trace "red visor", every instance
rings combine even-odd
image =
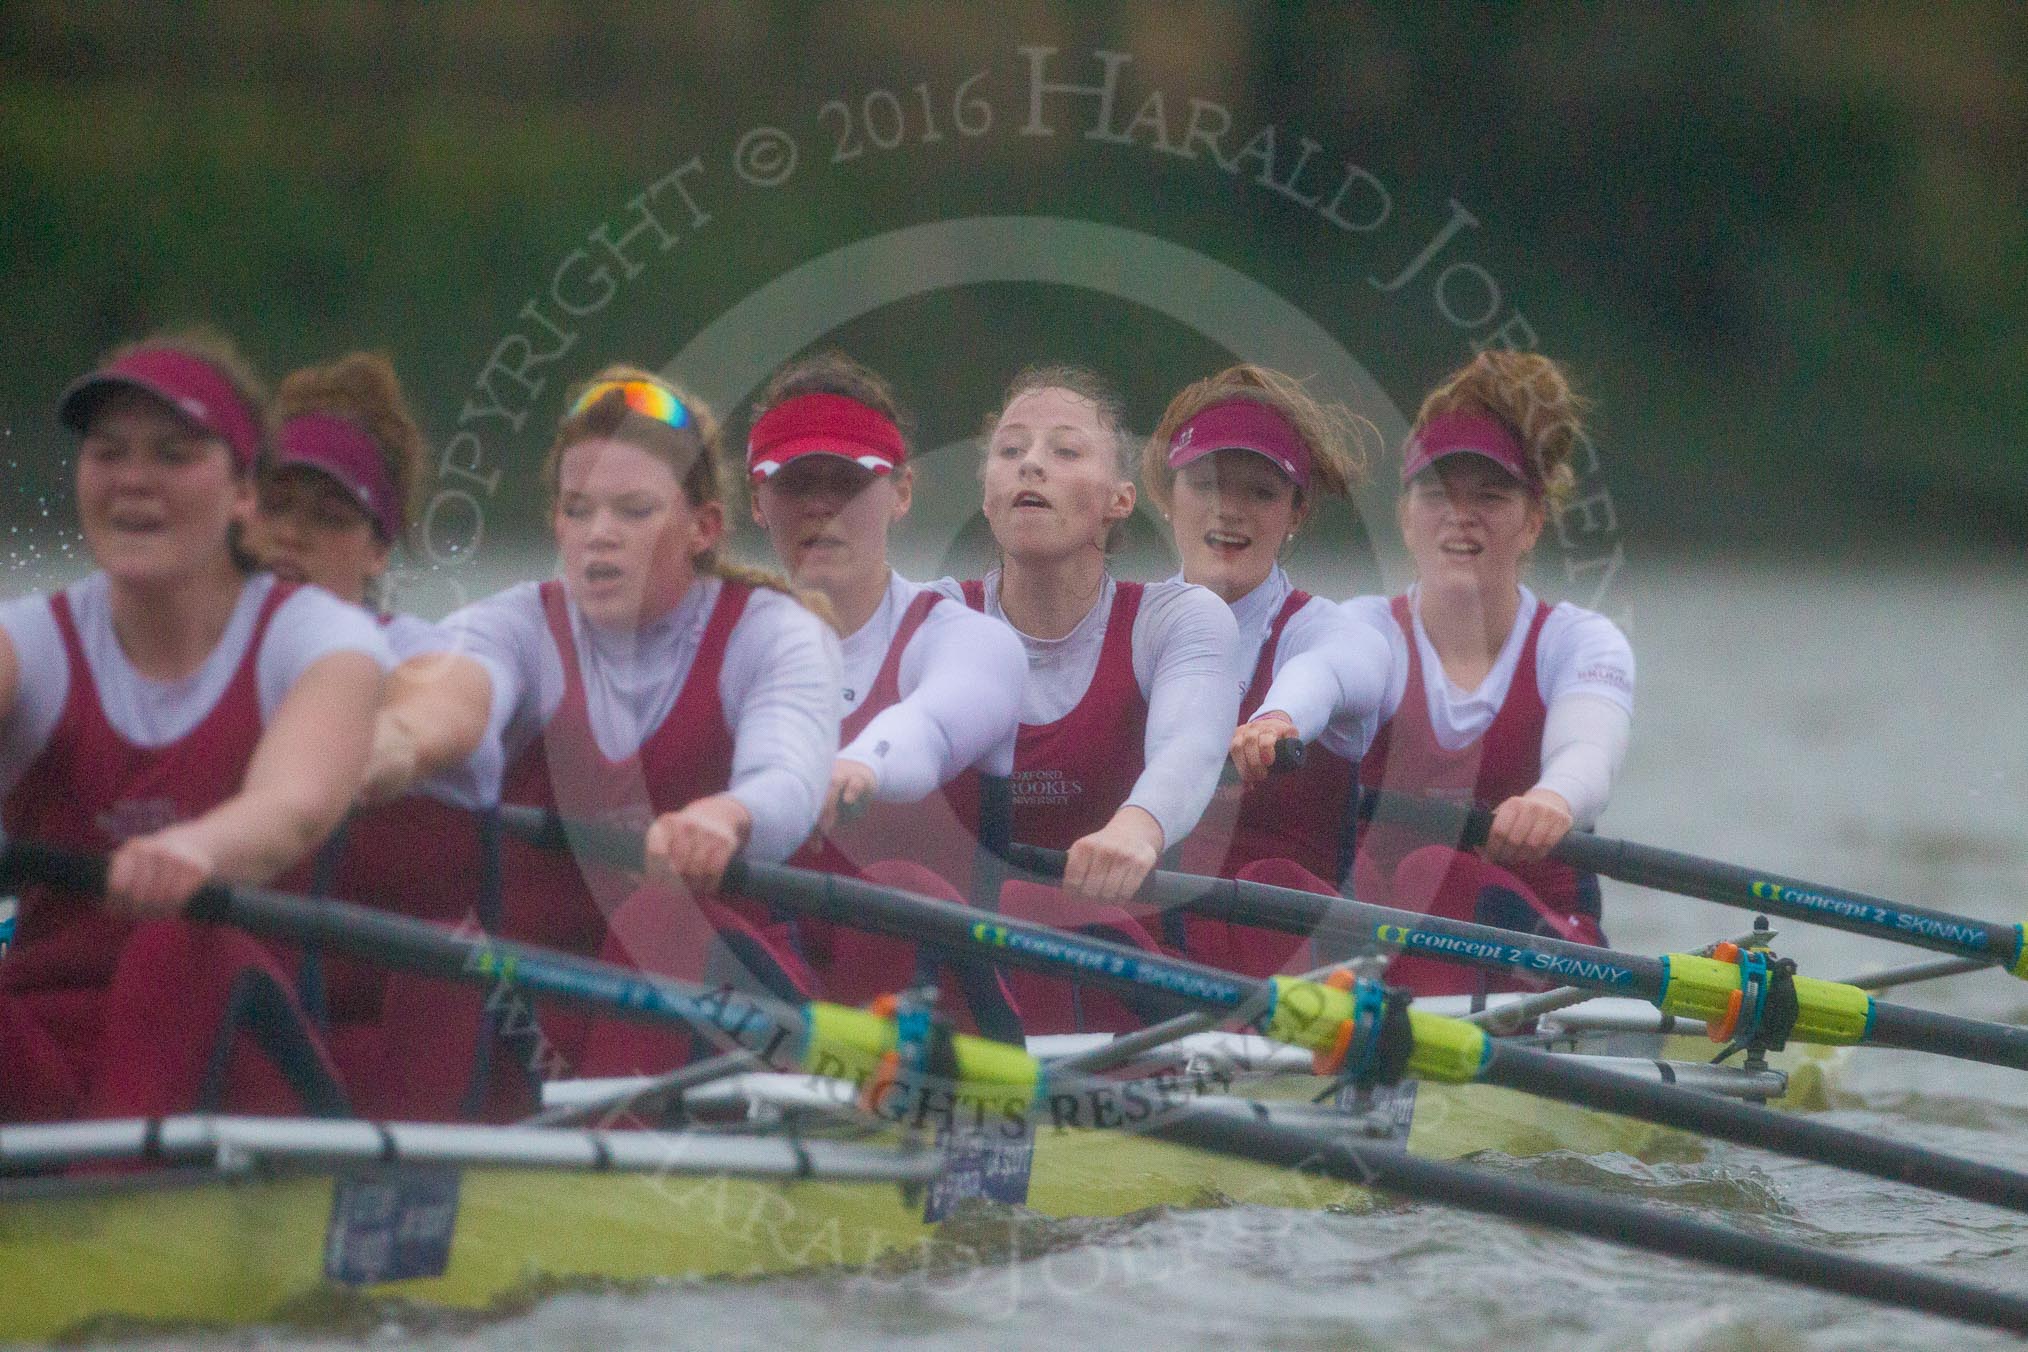
[[[821,454],[846,458],[878,474],[887,474],[906,460],[903,438],[895,423],[871,407],[845,396],[825,393],[795,396],[766,411],[755,423],[749,439],[749,475],[756,480],[771,477],[791,461],[804,455]]]
[[[61,397],[58,417],[70,429],[83,434],[101,396],[117,387],[137,388],[163,401],[203,433],[227,442],[241,470],[252,467],[260,451],[260,413],[246,402],[224,372],[204,359],[173,348],[141,348],[74,382]]]
[[[1177,430],[1170,443],[1167,456],[1170,467],[1179,468],[1218,450],[1243,449],[1265,457],[1301,490],[1307,490],[1311,467],[1310,449],[1292,425],[1272,407],[1251,399],[1234,399],[1203,409]]]
[[[405,524],[403,511],[375,440],[363,429],[345,418],[325,413],[307,413],[287,419],[278,433],[275,465],[303,465],[324,473],[357,499],[385,542],[399,540]]]
[[[1514,432],[1501,421],[1483,413],[1453,412],[1436,416],[1410,437],[1404,448],[1402,479],[1404,484],[1442,458],[1456,454],[1474,454],[1494,462],[1533,491],[1539,491],[1542,484]]]

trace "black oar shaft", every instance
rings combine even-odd
[[[1343,1132],[1274,1122],[1262,1105],[1230,1102],[1155,1117],[1148,1126],[1155,1135],[1228,1155],[1308,1169],[1417,1198],[1594,1236],[1608,1241],[1863,1297],[2028,1334],[2028,1301],[1945,1279],[1678,1217],[1581,1191],[1482,1173],[1361,1144]],[[321,942],[400,968],[481,984],[498,981],[629,1019],[711,1024],[768,1058],[802,1027],[802,1012],[769,1000],[719,991],[519,944],[452,933],[414,920],[336,901],[313,900],[257,888],[211,885],[187,907],[188,915],[284,940]],[[965,922],[966,909],[898,893],[880,902],[872,885],[844,883],[795,870],[755,865],[736,869],[739,883],[785,889],[778,898],[827,915],[841,904],[869,904],[885,929],[896,923],[961,932],[931,918],[944,911]],[[0,864],[0,878],[29,878],[90,891],[103,890],[104,860],[12,842]],[[1628,1079],[1607,1087],[1626,1111],[1673,1096],[1694,1100],[1702,1112],[1718,1101]],[[1230,982],[1243,1000],[1261,984],[1171,962],[1162,987],[1184,1004],[1224,1004],[1200,993],[1184,994],[1176,979],[1194,972]],[[1851,1150],[1888,1177],[1911,1176],[1879,1150]],[[975,940],[1000,925],[972,919],[961,931]],[[2017,1195],[2019,1183],[2003,1178],[1988,1196]],[[1509,1059],[1525,1070],[1526,1056]],[[915,903],[913,923],[902,916]]]
[[[1654,1002],[1663,1000],[1666,969],[1661,960],[1307,892],[1267,884],[1157,871],[1150,874],[1142,895],[1163,905],[1178,906],[1230,921],[1316,937],[1321,942],[1345,936],[1456,962]],[[2028,1029],[1934,1013],[1872,1000],[1873,1019],[1862,1041],[2028,1070]],[[1016,845],[1014,862],[1040,876],[1061,876],[1065,856],[1061,852]]]
[[[1659,960],[1542,936],[1523,935],[1493,927],[1266,884],[1157,870],[1149,874],[1140,895],[1164,907],[1177,907],[1219,919],[1368,948],[1400,948],[1451,961],[1650,1001],[1661,997],[1666,971]],[[1064,852],[1016,844],[1011,852],[1015,865],[1043,878],[1060,878],[1064,868]]]
[[[2028,1027],[1977,1020],[1875,1000],[1872,1004],[1873,1016],[1865,1042],[1873,1045],[1928,1052],[1946,1051],[1957,1058],[2028,1069]]]
[[[1266,983],[1122,945],[1001,917],[983,916],[973,909],[872,884],[778,866],[737,864],[727,879],[729,889],[841,923],[917,937],[1046,974],[1082,981],[1123,995],[1152,995],[1178,1009],[1220,1013],[1266,1006]],[[1519,1090],[1902,1182],[1916,1182],[1963,1198],[2028,1211],[2028,1176],[1950,1157],[1764,1108],[1630,1076],[1495,1041],[1483,1080]]]
[[[2028,1212],[2028,1174],[1898,1143],[1712,1094],[1672,1094],[1671,1126],[1904,1184],[1926,1187],[1972,1201]],[[1649,1117],[1650,1085],[1603,1066],[1495,1040],[1481,1081],[1585,1107],[1637,1117]]]
[[[1151,999],[1175,1011],[1235,1009],[1258,994],[1262,983],[1191,962],[1100,939],[1076,935],[859,880],[776,865],[735,861],[724,876],[723,890],[854,927],[867,928],[989,958],[999,964],[1075,980],[1130,997]]]
[[[2017,1333],[2028,1333],[2028,1300],[1907,1268],[1894,1267],[1769,1236],[1748,1233],[1610,1197],[1420,1159],[1401,1150],[1362,1143],[1342,1132],[1272,1121],[1250,1104],[1208,1105],[1160,1124],[1154,1134],[1199,1148],[1278,1163],[1420,1199],[1589,1236],[1752,1274],[1777,1278]]]
[[[311,899],[255,887],[215,884],[204,887],[184,910],[189,919],[232,925],[283,942],[320,944],[388,966],[470,984],[509,987],[618,1018],[641,1022],[710,1026],[750,1050],[776,1058],[804,1028],[803,1012],[771,998],[654,976],[630,968],[477,934],[453,932],[401,915],[331,899]],[[105,860],[15,840],[7,844],[5,876],[28,878],[90,894],[104,890]]]
[[[1790,919],[1858,933],[2010,967],[2021,958],[2022,932],[2016,925],[1980,921],[1942,911],[1623,840],[1572,831],[1552,852],[1554,858],[1578,869],[1622,881]],[[1471,847],[1484,842],[1491,814],[1482,808],[1383,791],[1364,792],[1359,811],[1363,818],[1394,823],[1436,840]]]

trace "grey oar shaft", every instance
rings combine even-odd
[[[1921,1272],[1695,1220],[1585,1190],[1553,1186],[1422,1159],[1395,1148],[1363,1144],[1342,1131],[1282,1122],[1255,1103],[1209,1104],[1161,1123],[1155,1133],[1167,1139],[1240,1157],[1262,1159],[1423,1200],[1563,1230],[1756,1275],[1781,1278],[1886,1304],[1898,1305],[2021,1334],[2028,1334],[2028,1300]]]
[[[1709,1094],[1672,1092],[1658,1096],[1668,1104],[1672,1125],[1754,1147],[2018,1211],[2028,1211],[2028,1174],[1885,1140],[1795,1114],[1771,1113],[1757,1106]],[[1571,1058],[1496,1042],[1480,1080],[1586,1107],[1653,1120],[1658,1088],[1617,1071]]]
[[[2022,932],[2017,925],[1984,921],[1844,889],[1834,888],[1670,850],[1575,831],[1551,851],[1554,858],[1577,869],[1647,887],[1942,952],[1981,959],[1988,965],[2011,966],[2021,954]],[[1382,791],[1363,791],[1358,812],[1364,818],[1396,824],[1437,842],[1473,848],[1485,840],[1491,815],[1485,808]]]
[[[1865,990],[1876,991],[1983,970],[1992,966],[1992,962],[1976,958],[1944,958],[1875,972],[1848,978],[1845,983]]]
[[[756,1068],[760,1064],[758,1056],[743,1048],[683,1067],[602,1099],[545,1109],[523,1120],[519,1125],[534,1127],[568,1126],[612,1117],[625,1113],[638,1115],[660,1113],[691,1090]]]
[[[1265,884],[1156,871],[1150,875],[1144,893],[1157,900],[1237,923],[1314,936],[1322,943],[1349,938],[1364,945],[1379,944],[1465,965],[1503,971],[1663,1003],[1667,968],[1661,960]],[[1914,1010],[1872,1000],[1873,1019],[1863,1041],[2028,1070],[2028,1029]],[[1061,873],[1063,853],[1016,846],[1015,861],[1040,873]]]
[[[1872,1045],[1950,1054],[1959,1058],[2018,1068],[2028,1068],[2028,1027],[1969,1019],[1875,1000],[1872,1004],[1873,1015],[1865,1041]]]

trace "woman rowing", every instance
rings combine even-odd
[[[380,354],[359,352],[289,374],[276,390],[274,450],[261,474],[246,544],[264,567],[286,581],[310,583],[375,616],[398,661],[449,650],[453,639],[441,626],[389,610],[384,579],[393,551],[404,535],[429,452],[392,365]],[[357,812],[285,885],[447,923],[497,924],[498,843],[479,811],[488,807],[499,770],[482,754],[417,786],[398,800]],[[301,964],[302,1000],[322,1024],[357,1108],[370,1114],[410,1118],[448,1117],[462,1110],[474,1071],[472,1049],[412,1041],[407,1031],[429,1020],[476,1025],[478,1004],[456,987],[388,972],[374,964],[333,955],[314,955]],[[431,1046],[448,1061],[437,1065],[421,1054]]]
[[[235,931],[183,922],[177,913],[206,881],[267,882],[311,850],[339,820],[361,781],[388,651],[371,619],[323,592],[256,574],[235,540],[252,507],[266,419],[260,388],[228,342],[205,332],[156,337],[121,349],[63,396],[61,420],[81,435],[75,479],[81,530],[98,570],[62,591],[0,606],[0,717],[4,717],[5,826],[9,834],[110,856],[103,900],[43,887],[24,891],[17,940],[0,971],[0,1119],[155,1114],[208,1104],[241,1111],[342,1110],[331,1066],[288,992],[290,981],[259,943]]]
[[[753,515],[796,584],[824,596],[842,632],[844,718],[820,834],[793,862],[826,871],[853,874],[956,902],[970,887],[982,774],[1003,780],[1012,770],[1026,660],[1020,643],[1006,627],[900,575],[888,564],[888,532],[908,513],[914,485],[900,409],[885,379],[835,351],[792,363],[775,374],[757,405],[747,453]],[[911,984],[917,976],[915,945],[867,932],[804,920],[796,929],[831,998],[856,1004]],[[1018,1036],[1004,993],[990,974],[968,967],[956,974],[976,1023]]]
[[[490,736],[502,745],[505,801],[554,808],[565,816],[645,826],[649,874],[663,885],[642,892],[631,878],[517,844],[507,845],[503,932],[509,937],[683,976],[757,980],[784,996],[806,992],[810,974],[784,943],[711,895],[735,854],[781,861],[808,837],[826,795],[837,745],[839,661],[835,635],[776,580],[721,559],[729,484],[717,421],[701,403],[641,369],[615,365],[575,392],[544,465],[562,574],[551,582],[521,584],[449,618],[459,652],[417,659],[398,668],[376,742],[372,792],[383,797],[471,757]],[[582,1023],[552,1016],[545,1026],[552,1061],[575,1072],[634,1070],[668,1038],[605,1025],[580,1063]]]
[[[1060,924],[1105,927],[1116,936],[1153,947],[1153,937],[1120,906],[1132,898],[1167,846],[1189,834],[1212,795],[1236,716],[1238,689],[1231,662],[1237,631],[1230,610],[1210,591],[1175,580],[1147,585],[1116,581],[1107,569],[1108,549],[1135,506],[1136,491],[1125,464],[1123,405],[1098,376],[1078,368],[1056,365],[1018,375],[990,425],[983,475],[983,509],[1002,554],[1002,565],[980,581],[937,583],[944,592],[1009,623],[1021,638],[1029,662],[1013,775],[1013,839],[1068,851],[1062,891],[1011,882],[1002,897],[1005,910]],[[1014,986],[1030,1031],[1133,1026],[1139,1019],[1107,996],[1076,992],[1061,982],[1024,976]]]
[[[1387,638],[1394,652],[1394,674],[1382,706],[1384,721],[1360,770],[1363,785],[1405,793],[1471,799],[1494,809],[1489,839],[1477,855],[1434,844],[1383,822],[1361,831],[1355,886],[1362,899],[1594,944],[1603,944],[1597,880],[1546,856],[1576,823],[1591,823],[1604,808],[1627,746],[1635,666],[1626,639],[1607,618],[1572,605],[1540,602],[1519,578],[1549,514],[1570,491],[1572,450],[1581,436],[1580,405],[1561,366],[1538,354],[1487,350],[1426,396],[1404,448],[1397,519],[1417,577],[1403,596],[1356,598],[1346,606]],[[1391,965],[1389,978],[1428,994],[1480,989],[1480,977],[1430,959],[1404,954]]]
[[[1230,753],[1245,786],[1222,789],[1180,852],[1184,871],[1337,892],[1351,871],[1355,770],[1374,729],[1392,658],[1385,640],[1336,605],[1296,588],[1278,561],[1324,496],[1343,496],[1365,476],[1365,455],[1355,438],[1359,425],[1348,412],[1322,407],[1293,378],[1258,365],[1238,365],[1189,386],[1171,401],[1144,452],[1142,484],[1170,522],[1182,566],[1177,579],[1209,588],[1230,606],[1237,624],[1245,685]],[[1185,926],[1187,952],[1214,965],[1265,976],[1301,960],[1307,945],[1292,936],[1192,915]],[[1301,768],[1269,777],[1277,743],[1290,738],[1308,744]]]

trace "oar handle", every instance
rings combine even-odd
[[[102,855],[88,854],[32,841],[8,840],[0,854],[0,886],[13,887],[25,883],[35,883],[98,897],[106,893],[110,859]],[[202,885],[182,909],[186,919],[212,922],[225,921],[232,905],[232,888],[217,882]]]
[[[1454,844],[1462,849],[1472,849],[1484,844],[1490,833],[1492,812],[1474,804],[1427,798],[1383,790],[1362,789],[1358,796],[1358,815],[1361,821],[1399,825],[1431,840]]]
[[[105,893],[109,862],[104,856],[88,855],[30,841],[9,840],[0,854],[0,887],[16,887],[24,883],[36,883],[96,896]]]
[[[1267,771],[1270,776],[1278,776],[1299,769],[1304,763],[1307,748],[1305,743],[1298,738],[1291,737],[1280,740],[1275,744],[1273,756]],[[1221,768],[1220,781],[1221,787],[1240,784],[1241,777],[1237,767],[1228,759]]]
[[[725,992],[596,960],[486,936],[464,934],[408,917],[331,898],[309,898],[261,887],[210,882],[198,890],[182,912],[189,920],[232,925],[265,938],[322,945],[381,964],[470,984],[510,986],[624,1019],[712,1026],[771,1056],[802,1031],[801,1010],[763,996]],[[14,839],[0,853],[0,884],[38,883],[93,894],[103,894],[108,861],[101,857]]]
[[[1876,937],[1998,965],[2028,980],[2028,930],[2019,924],[1990,922],[1624,840],[1573,830],[1551,852],[1553,858],[1581,871],[1739,908]],[[1422,798],[1385,790],[1363,790],[1358,810],[1361,820],[1393,823],[1433,840],[1473,849],[1485,841],[1493,815],[1484,807]]]
[[[502,828],[512,835],[535,847],[562,852],[571,852],[609,866],[629,871],[640,871],[644,866],[645,833],[640,829],[585,819],[566,820],[552,809],[503,803],[498,810]]]

